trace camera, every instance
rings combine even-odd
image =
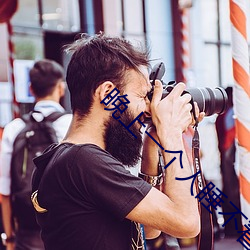
[[[222,88],[218,87],[214,89],[208,88],[188,88],[181,94],[189,93],[192,97],[191,102],[196,102],[199,108],[200,112],[205,112],[205,115],[208,116],[215,114],[222,114],[227,110],[228,98],[226,91]],[[161,80],[165,72],[165,67],[163,62],[162,62],[155,65],[152,70],[149,77],[152,85],[152,90],[148,93],[148,97],[151,102],[154,89],[154,83],[157,79],[162,81],[163,85],[163,90],[162,99],[168,95],[172,90],[176,84],[176,82],[172,81],[166,84]]]

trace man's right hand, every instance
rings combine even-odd
[[[192,117],[191,113],[192,105],[190,104],[191,96],[190,94],[186,94],[182,95],[185,88],[185,83],[178,83],[173,89],[166,97],[161,100],[163,89],[161,81],[156,80],[155,85],[153,96],[151,103],[151,110],[152,120],[156,128],[159,139],[166,138],[170,135],[181,136],[183,131],[185,131],[192,122]]]

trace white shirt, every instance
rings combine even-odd
[[[0,160],[0,193],[4,195],[10,195],[11,189],[11,179],[10,174],[11,162],[11,158],[13,150],[13,145],[14,141],[17,136],[25,126],[25,124],[23,120],[19,118],[15,119],[5,126],[3,133],[1,145]],[[70,124],[72,118],[72,114],[65,114],[52,123],[57,135],[58,141],[61,141],[65,136]],[[65,111],[62,106],[58,103],[53,101],[41,101],[35,104],[34,110],[41,112],[45,117],[56,111],[64,112]]]

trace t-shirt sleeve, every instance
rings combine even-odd
[[[128,213],[132,211],[135,206],[145,197],[152,187],[145,181],[133,175],[127,170],[126,170],[122,164],[105,151],[91,145],[87,150],[80,150],[76,156],[76,166],[78,167],[80,174],[79,176],[85,195],[88,195],[90,200],[97,206],[111,213],[121,219],[125,218]]]
[[[13,144],[15,140],[15,139],[20,132],[25,126],[25,123],[19,118],[12,121],[8,124],[6,125],[4,129],[1,143],[0,158],[0,194],[8,196],[11,194],[11,161],[13,149]]]

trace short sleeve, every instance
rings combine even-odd
[[[89,198],[94,204],[111,213],[121,219],[125,218],[128,213],[132,211],[135,206],[145,197],[152,187],[148,183],[133,175],[117,160],[107,152],[93,145],[89,145],[88,147],[83,147],[78,152],[76,156],[76,165],[80,172],[79,176],[82,183],[85,194],[88,194]]]
[[[20,119],[19,118],[12,121],[8,124],[6,125],[4,129],[1,143],[0,158],[0,193],[3,195],[10,195],[11,191],[11,179],[10,175],[11,161],[13,149],[13,144],[16,137],[21,130],[25,127],[25,123]]]

